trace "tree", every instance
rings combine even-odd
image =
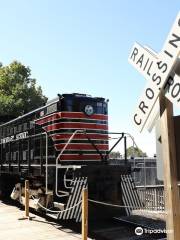
[[[127,156],[130,157],[147,157],[147,154],[137,147],[136,147],[130,146],[132,147],[127,148]]]
[[[122,157],[121,153],[119,151],[115,152],[114,151],[110,153],[110,158],[113,159],[117,159]]]
[[[30,68],[17,61],[13,61],[10,65],[6,66],[0,65],[0,116],[9,115],[15,117],[26,113],[34,109],[43,105],[47,102],[47,98],[42,93],[41,87],[36,85],[36,79],[31,78],[31,72]]]

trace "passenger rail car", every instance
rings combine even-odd
[[[95,98],[88,95],[75,93],[73,94],[64,94],[60,95],[55,99],[49,102],[45,105],[31,112],[0,125],[0,191],[1,195],[9,195],[13,187],[15,187],[11,195],[12,198],[18,200],[23,203],[24,199],[24,179],[29,179],[30,183],[31,195],[38,200],[39,205],[34,204],[32,199],[32,207],[39,208],[40,205],[45,208],[49,207],[62,210],[73,206],[81,198],[80,194],[80,190],[88,184],[89,196],[93,199],[105,201],[113,203],[122,203],[122,197],[120,185],[120,174],[128,173],[130,170],[128,166],[108,166],[109,149],[108,132],[108,112],[107,101],[103,98]],[[57,214],[58,218],[80,220],[80,208],[78,208],[73,213]]]

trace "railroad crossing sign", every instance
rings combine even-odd
[[[180,45],[180,12],[175,21],[163,47],[159,54],[155,53],[151,48],[144,47],[137,43],[135,43],[129,57],[129,61],[148,81],[144,91],[139,100],[138,105],[134,114],[134,123],[141,132],[147,124],[147,122],[152,118],[153,122],[157,115],[153,113],[158,103],[157,99],[159,98],[161,129],[162,150],[164,165],[164,183],[166,215],[166,228],[172,232],[167,232],[167,240],[180,240],[180,199],[178,186],[177,169],[177,163],[176,148],[174,133],[173,103],[180,107],[180,67],[179,63]]]
[[[134,114],[134,122],[140,131],[141,132],[144,128],[155,104],[158,98],[160,93],[166,90],[167,92],[167,96],[170,100],[179,104],[180,107],[180,84],[179,77],[174,73],[176,65],[179,63],[178,59],[180,52],[180,11],[172,27],[170,32],[160,53],[156,54],[151,50],[144,47],[137,43],[135,43],[132,49],[129,57],[129,61],[148,81],[148,82],[142,95],[139,100],[138,105]],[[171,89],[171,94],[170,91],[170,87]]]

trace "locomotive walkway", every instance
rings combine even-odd
[[[30,213],[30,216],[33,217],[32,220],[21,220],[24,216],[24,211],[20,210],[19,208],[14,206],[8,205],[0,201],[0,240],[46,240],[44,239],[53,240],[57,240],[61,239],[66,240],[77,240],[82,239],[81,234],[76,233],[69,229],[68,229],[57,223],[48,221],[45,219],[39,216]]]

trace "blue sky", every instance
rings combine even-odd
[[[0,61],[5,65],[16,59],[29,66],[32,70],[32,76],[37,79],[38,84],[41,85],[44,92],[49,98],[55,97],[57,93],[74,92],[88,93],[94,96],[101,96],[110,99],[109,106],[110,130],[130,132],[135,138],[139,146],[150,155],[155,154],[155,141],[154,134],[145,132],[139,134],[132,123],[133,111],[136,106],[137,101],[145,85],[145,80],[140,75],[127,61],[130,50],[135,41],[149,46],[159,53],[173,22],[180,8],[180,1],[157,0],[138,1],[128,0],[62,0],[33,0],[29,1],[19,0],[13,1],[8,0],[4,1],[0,0]]]

